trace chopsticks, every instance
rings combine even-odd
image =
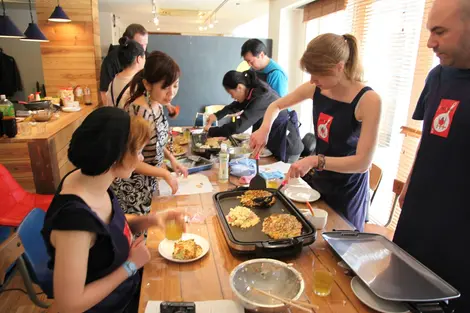
[[[307,312],[311,313],[312,311],[319,310],[319,307],[315,305],[304,302],[303,302],[296,300],[289,299],[277,296],[264,291],[256,288],[251,288],[255,291],[264,295],[272,298],[294,307],[295,307],[305,312]]]
[[[315,216],[313,209],[309,202],[306,202],[307,206],[310,211],[313,217],[314,216]]]

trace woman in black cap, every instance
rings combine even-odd
[[[165,147],[169,138],[169,125],[167,119],[163,113],[163,105],[170,103],[177,93],[179,85],[180,68],[170,56],[160,51],[154,51],[147,58],[144,69],[135,75],[131,83],[131,95],[124,109],[132,116],[140,116],[149,121],[151,130],[150,140],[143,150],[144,161],[137,165],[136,170],[129,179],[117,179],[113,184],[113,188],[125,213],[141,215],[149,213],[153,195],[158,191],[157,177],[163,178],[171,187],[174,195],[178,188],[176,178],[169,171],[161,167],[165,157],[172,163],[172,167],[177,173],[187,176],[188,172],[186,168],[177,162],[176,158]]]
[[[142,159],[142,149],[150,138],[149,125],[143,118],[131,117],[125,111],[111,107],[102,107],[91,113],[73,135],[68,152],[69,159],[78,168],[64,177],[47,212],[42,233],[50,258],[49,266],[53,271],[53,287],[55,304],[59,312],[116,313],[126,313],[137,312],[141,278],[138,270],[150,260],[150,254],[142,237],[135,240],[132,234],[153,226],[162,227],[167,219],[177,220],[184,225],[181,213],[166,211],[156,214],[144,216],[134,216],[127,220],[110,186],[115,178],[128,178]]]

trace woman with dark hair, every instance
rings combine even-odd
[[[162,178],[171,186],[173,194],[177,191],[178,187],[176,179],[169,171],[161,167],[165,156],[170,161],[175,172],[187,176],[188,172],[186,168],[177,162],[176,158],[165,147],[169,138],[169,124],[163,112],[163,105],[170,103],[178,91],[180,71],[178,64],[168,55],[159,51],[154,51],[147,58],[144,69],[135,75],[130,86],[131,94],[124,108],[132,116],[141,116],[151,124],[151,137],[143,151],[144,161],[138,164],[135,171],[129,179],[117,179],[113,184],[114,191],[125,213],[142,215],[149,212],[154,193],[158,191],[157,176]]]
[[[123,70],[114,77],[109,86],[107,93],[107,105],[122,108],[130,96],[129,88],[130,82],[136,73],[137,73],[143,69],[145,64],[145,51],[141,44],[127,37],[122,37],[119,41],[118,56],[119,62],[123,69]]]
[[[150,137],[149,125],[143,118],[131,116],[119,108],[104,107],[93,111],[73,134],[68,151],[68,157],[76,169],[65,176],[60,184],[46,215],[42,232],[50,259],[49,266],[53,271],[53,282],[54,304],[58,312],[117,313],[133,313],[138,311],[141,278],[138,270],[150,260],[150,254],[142,237],[135,240],[132,234],[154,226],[163,227],[167,220],[176,220],[184,227],[182,214],[172,211],[166,211],[146,216],[125,216],[110,186],[115,178],[128,178],[143,159],[142,150]]]
[[[205,129],[210,137],[227,137],[234,134],[242,133],[251,127],[254,132],[261,126],[265,112],[271,103],[279,99],[278,94],[262,80],[257,77],[254,71],[237,72],[232,70],[226,73],[222,83],[225,89],[235,101],[231,104],[226,106],[221,110],[209,116],[206,123]],[[292,163],[298,159],[303,149],[303,145],[300,136],[298,119],[295,111],[288,112],[286,111],[279,115],[276,120],[268,140],[267,147],[273,154],[278,159],[285,162]],[[230,114],[241,113],[235,121],[218,127],[211,127],[212,123]]]

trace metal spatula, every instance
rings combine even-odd
[[[267,185],[266,184],[266,180],[260,175],[259,168],[259,153],[258,153],[255,158],[256,160],[256,169],[257,173],[251,180],[249,185],[249,189],[256,190],[262,190],[266,189]]]

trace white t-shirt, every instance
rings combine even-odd
[[[116,75],[112,82],[110,84],[108,88],[107,94],[107,106],[116,106],[122,109],[130,96],[130,88],[127,88],[123,95],[119,101],[119,103],[116,103],[118,97],[121,92],[128,83],[132,80],[133,76],[125,76],[121,77],[120,75]],[[111,92],[111,87],[113,87],[113,92]],[[113,100],[112,94],[115,98]]]

